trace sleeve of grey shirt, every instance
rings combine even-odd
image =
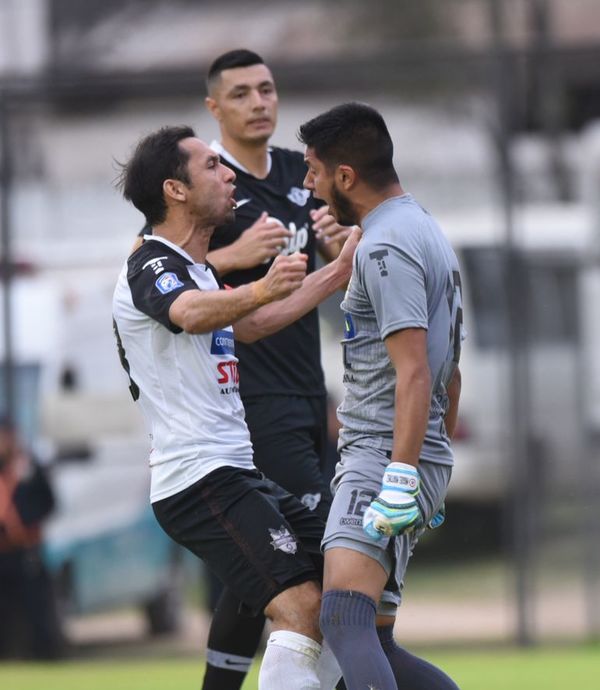
[[[375,313],[380,334],[382,340],[394,332],[407,328],[428,328],[428,314],[425,275],[423,268],[417,257],[411,255],[402,248],[386,243],[369,245],[359,258],[358,263],[360,279]]]

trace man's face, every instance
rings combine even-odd
[[[358,224],[359,218],[350,199],[339,187],[334,170],[329,170],[325,164],[318,158],[311,147],[307,147],[305,154],[305,160],[308,169],[303,183],[304,187],[312,192],[314,197],[322,200],[329,205],[329,212],[339,224],[349,226]]]
[[[207,107],[219,122],[222,132],[233,139],[242,142],[265,143],[271,136],[276,126],[278,97],[270,70],[263,64],[223,70],[206,101]]]
[[[194,221],[201,219],[204,224],[210,226],[222,225],[233,220],[235,207],[234,190],[235,173],[229,168],[221,163],[219,156],[202,141],[196,138],[187,138],[180,141],[179,146],[189,154],[187,169],[189,177],[189,185],[185,185],[187,192],[186,202]]]

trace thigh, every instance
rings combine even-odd
[[[384,451],[377,449],[353,444],[343,449],[333,482],[334,494],[332,505],[327,521],[323,543],[323,549],[342,548],[354,550],[378,562],[388,575],[392,572],[393,556],[388,548],[391,539],[384,537],[378,541],[373,540],[363,531],[362,522],[364,513],[371,502],[379,493],[384,470],[389,461]]]
[[[322,473],[323,438],[326,427],[326,420],[320,413],[319,399],[314,400],[295,396],[274,396],[266,399],[245,401],[246,419],[250,430],[254,453],[253,457],[255,465],[269,478],[297,497],[311,510],[316,510],[325,520],[331,501],[331,495]]]
[[[318,511],[312,511],[295,496],[270,480],[264,478],[272,494],[277,500],[280,511],[290,525],[303,547],[310,555],[320,579],[322,578],[323,566],[323,559],[321,549],[321,544],[325,527],[325,522]]]
[[[427,524],[441,507],[445,498],[452,471],[452,467],[422,460],[419,464],[419,472],[421,483],[421,488],[417,500],[423,520],[423,525]],[[408,564],[420,537],[427,527],[423,527],[409,534],[400,535],[394,538],[394,550],[395,562],[394,571],[397,588],[395,593],[397,603],[400,604],[402,585]]]
[[[160,524],[171,537],[197,555],[219,577],[253,614],[260,613],[271,599],[292,585],[305,581],[318,579],[312,557],[279,506],[279,499],[258,473],[222,467],[180,493],[153,504],[154,511]]]

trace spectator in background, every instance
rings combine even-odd
[[[4,416],[0,421],[0,622],[0,657],[17,656],[39,659],[50,659],[60,656],[62,645],[51,582],[41,556],[42,524],[54,509],[54,495],[45,473],[22,446],[15,425]]]

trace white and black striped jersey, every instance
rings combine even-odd
[[[169,320],[169,309],[176,297],[186,290],[217,290],[223,287],[215,270],[210,264],[198,264],[182,249],[162,237],[147,235],[141,247],[132,254],[121,271],[113,297],[113,319],[121,361],[130,379],[130,390],[140,406],[150,435],[151,497],[152,503],[177,493],[219,467],[226,466],[253,468],[251,442],[239,393],[239,379],[232,327],[197,335],[188,334]]]

